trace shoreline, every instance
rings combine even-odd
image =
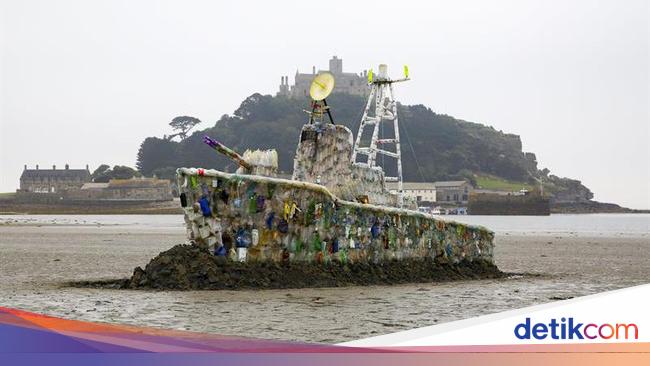
[[[0,199],[0,215],[76,215],[80,214],[97,215],[135,215],[140,214],[167,215],[184,214],[177,198],[171,201],[159,202],[144,201],[92,202],[84,201],[49,204],[16,202],[10,199]],[[650,213],[650,209],[629,209],[615,204],[590,201],[591,202],[576,203],[551,204],[551,214],[587,214],[610,213],[624,213],[643,214]],[[442,217],[454,217],[458,215],[442,215]],[[535,217],[544,215],[531,215]],[[495,215],[499,216],[509,216],[507,215]]]
[[[11,216],[31,215],[35,216],[42,215],[144,215],[182,215],[184,211],[179,207],[133,207],[129,208],[119,207],[106,207],[96,206],[80,208],[80,207],[61,205],[22,205],[18,206],[12,205],[4,205],[0,203],[0,215],[13,215]],[[615,211],[604,210],[600,211],[596,210],[592,211],[586,210],[582,211],[578,210],[557,210],[551,209],[551,215],[572,214],[579,215],[602,214],[649,214],[650,210],[641,210],[627,209]],[[443,218],[450,218],[466,216],[521,216],[523,215],[438,215]],[[539,217],[547,216],[549,215],[525,215],[523,216]]]
[[[58,203],[26,203],[8,199],[4,200],[0,199],[0,215],[76,215],[85,214],[108,215],[149,214],[155,215],[178,214],[182,214],[183,212],[178,199],[166,201],[69,201]]]

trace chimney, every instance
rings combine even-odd
[[[69,164],[66,163],[65,166],[65,170],[69,170]]]
[[[24,170],[27,170],[27,166],[26,163],[24,166]]]
[[[36,164],[36,170],[39,170],[39,166],[40,165]]]
[[[281,85],[284,85],[284,78],[285,77],[281,76]]]
[[[314,74],[316,74],[316,69],[314,65],[312,68],[312,74],[316,75]]]
[[[89,171],[89,166],[90,165],[86,164],[86,170]]]
[[[56,165],[53,165],[53,170],[56,170]]]

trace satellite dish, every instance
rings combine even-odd
[[[330,95],[334,88],[335,84],[335,80],[333,75],[327,71],[316,76],[312,82],[310,88],[310,94],[311,98],[315,101],[319,101],[323,100]]]

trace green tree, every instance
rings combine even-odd
[[[549,174],[547,170],[538,171],[535,154],[522,152],[522,144],[519,136],[498,131],[491,126],[460,120],[444,114],[437,114],[424,105],[398,105],[400,120],[400,135],[402,146],[403,177],[405,181],[426,181],[466,179],[476,185],[475,175],[490,175],[514,182],[528,182],[532,177],[539,178]],[[201,121],[194,119],[188,124],[180,123],[194,117],[180,117],[178,126],[184,133],[180,142],[151,137],[144,140],[138,153],[137,166],[140,172],[148,176],[158,169],[184,167],[202,167],[233,171],[237,167],[230,160],[213,151],[202,142],[202,135],[207,134],[242,154],[247,149],[277,149],[279,159],[279,170],[290,174],[293,168],[293,160],[302,125],[307,122],[308,116],[304,111],[309,105],[309,98],[291,98],[255,93],[244,100],[232,115],[223,115],[213,126],[188,136],[188,131]],[[335,93],[327,98],[336,124],[347,126],[356,135],[366,98],[345,94]],[[566,182],[559,178],[555,180],[544,178],[549,188],[557,187],[558,192],[570,190],[588,198],[590,192],[580,183]],[[385,166],[387,175],[395,175],[396,164]]]
[[[153,137],[149,137],[144,140],[141,145],[138,152],[136,166],[140,173],[146,176],[151,176],[154,170],[159,168],[171,166],[179,167],[181,164],[178,154],[178,147],[179,143],[164,139]]]
[[[106,164],[101,164],[98,168],[94,170],[95,171],[91,174],[91,178],[94,182],[95,180],[95,179],[103,175],[106,171],[110,170],[110,166]]]
[[[99,168],[95,170],[91,176],[93,181],[97,183],[106,183],[113,179],[130,179],[134,177],[142,176],[139,172],[128,166],[124,166],[116,165],[112,168],[105,164],[101,164]]]
[[[178,116],[173,119],[169,124],[176,133],[167,138],[171,140],[173,137],[178,136],[180,137],[181,141],[187,138],[187,133],[194,128],[198,124],[202,122],[198,119],[190,116]]]
[[[168,179],[172,181],[176,180],[175,179],[176,173],[176,167],[161,167],[163,168],[158,168],[154,170],[153,169],[152,175],[160,179]]]

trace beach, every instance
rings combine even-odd
[[[642,284],[650,282],[650,235],[648,228],[650,214],[632,215],[552,215],[554,224],[540,224],[532,218],[521,227],[508,228],[508,223],[523,219],[504,219],[490,223],[496,227],[495,260],[500,269],[511,274],[506,279],[409,284],[404,285],[278,290],[170,291],[118,290],[69,287],[66,282],[122,278],[129,277],[136,266],[143,266],[158,253],[186,240],[181,215],[148,215],[0,216],[0,305],[72,319],[129,324],[243,336],[314,342],[335,343],[403,330]],[[599,231],[590,229],[594,221],[602,220],[612,226]],[[585,225],[571,224],[575,231],[555,226],[567,221],[580,220]],[[471,220],[496,220],[467,217]],[[534,230],[525,230],[535,222]]]

